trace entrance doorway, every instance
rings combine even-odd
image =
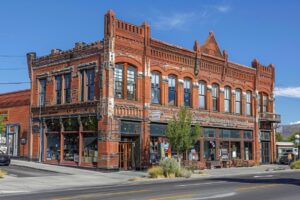
[[[141,152],[140,147],[140,137],[136,136],[132,136],[126,137],[122,136],[121,141],[119,144],[119,168],[125,170],[133,170],[138,169],[141,167],[140,156]]]
[[[6,127],[7,137],[6,141],[7,145],[7,149],[8,155],[15,157],[19,156],[19,126],[17,125],[7,125]]]
[[[261,154],[262,164],[266,164],[270,163],[270,142],[261,142]]]

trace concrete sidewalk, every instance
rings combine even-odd
[[[36,192],[61,189],[62,190],[86,187],[106,185],[135,184],[141,184],[144,182],[133,183],[128,179],[147,176],[147,172],[131,171],[124,171],[110,172],[110,173],[78,168],[59,166],[16,160],[12,160],[12,165],[20,166],[37,169],[57,172],[58,174],[54,176],[26,177],[17,177],[7,176],[0,180],[0,194]],[[262,166],[243,168],[228,168],[205,170],[203,175],[194,174],[191,178],[211,178],[228,176],[239,175],[259,174],[268,173],[273,173],[286,171],[287,172],[291,171],[288,166],[270,165],[262,165]],[[179,179],[148,180],[144,179],[140,179],[145,182],[154,181],[175,181]]]

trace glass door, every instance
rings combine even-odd
[[[261,142],[261,155],[262,163],[265,164],[270,163],[270,142]]]

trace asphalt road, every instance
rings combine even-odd
[[[7,176],[16,177],[32,177],[49,176],[53,176],[61,174],[59,173],[58,173],[50,171],[42,170],[31,168],[19,166],[15,166],[12,165],[8,166],[0,166],[0,169],[4,170],[7,174]]]
[[[82,188],[77,188],[66,190],[59,190],[48,192],[43,192],[32,194],[24,194],[16,196],[12,196],[0,197],[0,199],[11,200],[93,200],[108,199],[115,200],[124,200],[128,199],[135,200],[195,200],[216,199],[237,200],[241,199],[246,200],[258,200],[262,199],[267,200],[300,200],[300,172],[293,172],[291,173],[276,173],[272,174],[239,176],[223,178],[200,179],[196,180],[185,179],[183,180],[164,183],[160,182],[151,182],[144,184],[136,182],[129,185]]]

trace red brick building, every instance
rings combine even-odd
[[[193,123],[201,125],[203,135],[187,155],[185,159],[201,167],[208,163],[226,161],[232,164],[257,162],[270,163],[275,161],[275,137],[273,124],[280,122],[280,116],[274,113],[274,91],[275,69],[272,64],[265,66],[255,59],[249,67],[229,61],[227,52],[220,49],[212,32],[202,45],[195,41],[193,49],[187,49],[166,43],[152,38],[150,25],[146,22],[139,26],[119,20],[111,10],[105,16],[104,36],[103,40],[88,44],[78,42],[73,49],[63,51],[54,48],[48,56],[37,57],[35,53],[28,53],[28,65],[32,83],[31,104],[33,127],[38,127],[42,122],[42,129],[32,128],[39,135],[43,146],[42,160],[47,163],[114,169],[144,168],[164,157],[170,155],[171,151],[165,136],[165,129],[169,119],[178,112],[180,106],[187,106],[193,113]]]
[[[7,148],[7,152],[14,157],[27,158],[31,157],[31,155],[36,156],[38,155],[38,150],[36,149],[36,145],[33,149],[30,144],[39,142],[36,138],[30,134],[30,90],[19,91],[0,94],[0,115],[4,117],[4,121],[6,129],[1,135],[1,147]]]

